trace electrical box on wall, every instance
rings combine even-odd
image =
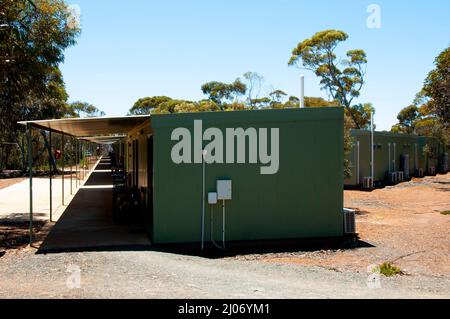
[[[217,199],[220,200],[231,200],[232,198],[232,181],[230,180],[221,180],[217,181]]]
[[[208,196],[208,204],[213,205],[217,204],[218,202],[218,198],[217,193],[209,193]]]

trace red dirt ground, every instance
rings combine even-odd
[[[407,274],[413,275],[418,274],[450,277],[450,216],[441,213],[450,211],[450,174],[433,177],[427,177],[423,179],[418,179],[392,187],[376,190],[372,192],[350,191],[345,191],[345,206],[359,210],[357,218],[357,228],[361,241],[374,246],[373,248],[362,248],[346,250],[313,252],[299,255],[287,255],[267,256],[264,260],[271,262],[293,263],[297,264],[312,265],[338,270],[347,270],[365,272],[370,265],[378,265],[384,262],[392,262]]]
[[[21,182],[26,179],[24,178],[10,178],[8,179],[0,179],[0,189],[4,189],[5,188]]]

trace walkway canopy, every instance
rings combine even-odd
[[[147,115],[142,116],[114,117],[88,118],[62,119],[18,122],[20,124],[35,128],[66,135],[86,140],[100,144],[107,144],[121,139],[127,135],[132,130],[150,120],[151,116]]]
[[[75,140],[78,146],[76,148],[76,167],[77,182],[79,172],[78,165],[83,156],[80,154],[79,143],[85,143],[103,145],[114,144],[124,139],[132,131],[147,123],[150,125],[151,115],[146,115],[142,116],[112,117],[88,118],[77,118],[50,120],[28,121],[18,122],[22,125],[27,126],[29,172],[30,184],[30,245],[33,241],[33,167],[31,131],[33,128],[48,131],[49,137],[50,150],[52,147],[52,133],[62,134],[62,140],[61,149],[62,155],[62,204],[64,207],[64,186],[65,164],[64,139],[66,136]],[[50,221],[52,221],[52,213],[53,209],[52,196],[52,172],[50,169]],[[72,195],[72,169],[70,175],[70,186]],[[82,178],[86,177],[85,173]],[[90,166],[88,165],[88,171]]]

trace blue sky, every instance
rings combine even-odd
[[[319,31],[327,29],[339,29],[348,33],[351,38],[340,46],[340,54],[350,49],[364,49],[368,56],[367,83],[358,102],[372,102],[377,110],[376,122],[379,129],[389,129],[394,124],[399,110],[411,103],[433,65],[434,58],[450,44],[450,0],[411,1],[401,0],[318,0],[314,1],[294,0],[128,0],[75,0],[67,2],[79,5],[81,12],[82,33],[76,45],[66,51],[66,60],[62,69],[71,101],[80,100],[94,104],[111,116],[125,115],[137,99],[145,96],[166,95],[175,98],[196,100],[204,98],[199,86],[211,80],[232,81],[247,71],[256,71],[265,77],[265,89],[281,89],[292,95],[299,95],[299,74],[306,73],[306,95],[327,97],[314,74],[287,66],[291,51],[299,42]],[[381,29],[369,29],[366,22],[369,15],[367,8],[373,2],[381,7]]]

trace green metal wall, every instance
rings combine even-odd
[[[214,164],[206,166],[206,193],[216,191],[216,180],[221,179],[231,179],[233,183],[233,200],[226,202],[227,227],[227,241],[259,240],[331,237],[343,236],[343,108],[317,108],[313,109],[297,109],[166,115],[155,115],[152,120],[152,126],[154,130],[154,242],[158,244],[169,243],[196,243],[201,239],[202,187],[202,164],[174,164],[171,159],[171,148],[177,143],[170,140],[173,129],[181,127],[187,128],[193,133],[194,120],[203,120],[203,128],[216,127],[225,132],[225,128],[280,128],[280,169],[277,175],[260,175],[260,164]],[[221,206],[215,206],[215,239],[219,241],[221,237]],[[206,240],[210,238],[210,208],[206,203]]]
[[[417,169],[423,169],[426,174],[431,166],[438,168],[439,162],[439,156],[441,156],[444,150],[435,138],[423,137],[412,135],[383,132],[375,132],[374,137],[374,181],[377,182],[386,180],[389,171],[394,172],[402,170],[401,161],[402,155],[409,155],[409,169],[410,177],[414,177]],[[371,135],[370,131],[358,130],[352,130],[353,147],[347,159],[351,162],[351,167],[352,177],[345,180],[345,186],[352,186],[361,185],[364,177],[371,177],[371,168],[370,164],[371,160]],[[424,152],[424,146],[430,145],[437,156],[427,156]],[[359,141],[359,182],[358,179],[358,147],[357,146]],[[389,149],[391,154],[389,157]]]

